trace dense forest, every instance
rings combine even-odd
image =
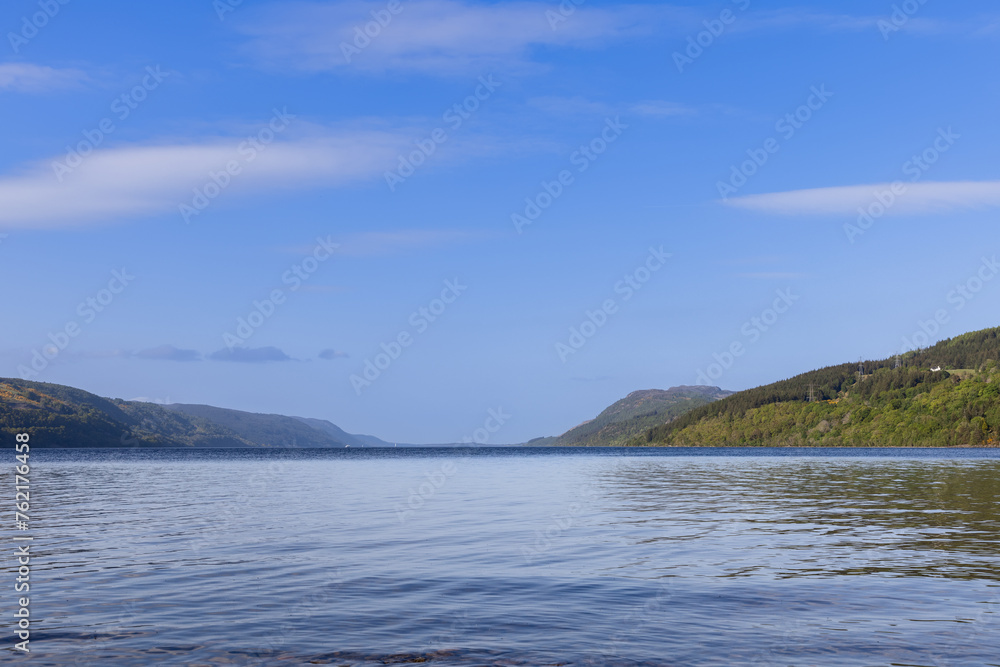
[[[0,430],[12,443],[15,433],[30,433],[33,447],[77,448],[94,447],[323,447],[366,446],[368,442],[344,432],[332,423],[321,420],[252,413],[198,405],[160,405],[144,402],[105,398],[68,386],[0,377]]]
[[[697,386],[681,386],[663,390],[642,390],[633,392],[610,406],[596,417],[570,430],[545,444],[563,446],[623,446],[652,427],[668,422],[693,409],[732,394],[717,387]]]
[[[717,446],[993,446],[1000,440],[1000,341],[998,328],[964,334],[924,349],[887,359],[848,363],[816,370],[782,381],[741,392],[693,410],[671,422],[651,428],[629,443],[635,445]]]

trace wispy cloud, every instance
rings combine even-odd
[[[271,346],[256,348],[242,348],[238,347],[230,349],[224,348],[209,355],[209,359],[217,361],[223,361],[247,363],[281,362],[288,361],[294,360],[280,349]]]
[[[142,350],[135,353],[134,356],[141,359],[176,361],[182,362],[197,361],[201,359],[201,353],[195,350],[178,348],[172,345],[162,345],[155,347]]]
[[[867,30],[875,30],[878,22],[882,17],[877,15],[857,16],[852,15],[817,11],[806,8],[787,8],[771,10],[756,10],[743,16],[728,29],[734,33],[773,30],[783,30],[810,27],[826,31],[844,31],[857,32]]]
[[[704,29],[703,21],[717,15],[718,10],[702,10],[683,6],[650,2],[597,7],[572,2],[573,12],[553,21],[562,5],[555,2],[476,3],[459,0],[403,0],[397,13],[370,36],[355,37],[373,19],[372,12],[385,12],[385,1],[274,3],[255,12],[245,11],[239,30],[249,38],[243,50],[265,68],[311,72],[328,71],[377,73],[395,71],[448,75],[479,71],[495,67],[539,68],[545,48],[597,48],[636,37],[681,38]],[[766,10],[754,8],[726,29],[734,34],[808,29],[831,32],[877,32],[879,23],[890,18],[890,13],[857,15],[800,8]],[[950,22],[918,16],[909,18],[901,29],[912,34],[988,34],[995,31],[996,16],[976,17],[965,22]],[[344,44],[355,50],[346,54]]]
[[[0,63],[0,91],[8,91],[32,93],[40,93],[58,90],[78,88],[88,80],[88,76],[82,71],[75,69],[60,69],[26,63]]]
[[[457,230],[405,230],[385,232],[367,232],[345,236],[339,250],[341,254],[352,256],[369,256],[398,254],[412,251],[445,246],[487,238],[493,236],[483,232]]]
[[[746,279],[771,280],[793,280],[805,278],[808,274],[792,272],[752,272],[750,273],[739,273],[738,277]]]
[[[612,104],[600,101],[590,100],[581,96],[568,97],[544,96],[528,99],[528,105],[545,113],[562,117],[573,115],[602,116],[614,114],[658,117],[684,116],[697,114],[698,110],[693,107],[674,102],[662,100],[649,100],[636,103]]]
[[[180,203],[190,203],[195,188],[204,187],[212,174],[224,171],[228,163],[235,161],[242,168],[218,198],[225,199],[241,194],[262,193],[292,187],[336,186],[379,175],[411,141],[411,133],[367,130],[326,132],[268,144],[249,161],[243,139],[212,139],[180,144],[134,145],[92,151],[72,172],[57,175],[54,163],[65,156],[27,166],[18,172],[0,177],[0,228],[24,227],[41,228],[67,227],[90,222],[179,210]]]
[[[301,293],[314,293],[318,294],[341,293],[350,291],[350,287],[339,285],[309,284],[302,284],[298,290]]]
[[[362,256],[391,255],[437,247],[444,247],[459,243],[496,238],[497,234],[489,232],[452,229],[416,229],[352,233],[333,237],[339,245],[334,254],[342,256]],[[309,245],[298,245],[294,246],[281,246],[276,249],[281,252],[298,255],[311,253],[314,247]],[[344,286],[323,286],[323,291],[344,291]]]
[[[898,4],[885,6],[880,14],[855,15],[802,8],[789,8],[749,12],[729,28],[733,33],[808,28],[829,32],[854,32],[873,31],[876,35],[891,25],[891,30],[919,36],[987,36],[997,29],[999,18],[996,13],[978,14],[967,18],[951,19],[914,15],[899,11]],[[906,19],[901,21],[900,14]]]
[[[333,349],[325,349],[318,353],[319,358],[326,360],[330,360],[342,358],[348,358],[349,354],[345,352]]]
[[[548,114],[560,116],[575,115],[606,115],[612,111],[613,106],[604,102],[590,100],[581,96],[566,97],[556,96],[544,96],[528,99],[527,104],[531,107]]]
[[[692,107],[678,103],[660,100],[651,100],[631,105],[627,110],[638,115],[654,117],[663,117],[684,116],[696,114],[697,110]]]
[[[837,215],[856,214],[859,208],[866,208],[878,201],[878,194],[890,191],[891,184],[877,184],[807,189],[746,196],[728,199],[727,205],[765,213],[785,215]],[[968,209],[978,209],[1000,207],[1000,181],[940,182],[906,183],[904,193],[895,196],[892,205],[886,207],[885,214],[904,215],[938,213]]]
[[[266,66],[307,71],[417,71],[434,74],[457,74],[497,66],[525,65],[531,61],[532,50],[541,47],[593,47],[639,34],[653,34],[655,25],[670,18],[693,15],[689,9],[651,5],[625,5],[607,8],[578,6],[567,20],[552,25],[546,13],[559,10],[555,2],[516,2],[493,4],[476,4],[454,0],[404,0],[402,8],[359,53],[347,58],[341,44],[354,45],[355,29],[373,20],[370,12],[385,11],[385,2],[285,3],[270,6],[240,28],[250,39],[246,51]]]

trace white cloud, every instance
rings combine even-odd
[[[35,93],[70,88],[76,88],[89,79],[84,72],[74,69],[61,69],[25,63],[0,63],[0,91],[8,91]]]
[[[83,158],[82,163],[59,180],[53,165],[65,156],[27,167],[19,173],[0,176],[0,228],[28,227],[37,228],[67,227],[83,223],[178,210],[181,203],[191,204],[195,188],[203,188],[209,181],[209,172],[222,172],[228,162],[235,161],[242,170],[216,199],[222,200],[242,194],[267,192],[277,189],[338,185],[379,175],[393,164],[399,152],[409,147],[411,136],[408,132],[364,131],[323,132],[290,140],[277,140],[258,151],[254,160],[246,160],[249,153],[240,151],[242,138],[215,139],[182,144],[136,145],[96,150]]]
[[[999,23],[996,13],[980,14],[948,20],[937,17],[926,17],[919,14],[913,15],[894,10],[896,5],[883,7],[879,13],[867,15],[840,14],[803,8],[790,8],[770,10],[756,10],[733,24],[730,29],[734,32],[745,32],[767,30],[780,30],[804,27],[831,32],[858,32],[871,31],[880,36],[888,29],[890,35],[897,31],[923,37],[945,36],[967,38],[971,36],[983,37],[991,34]]]
[[[748,279],[771,280],[797,280],[807,277],[807,274],[796,272],[752,272],[750,273],[740,273],[737,277]]]
[[[734,32],[769,30],[784,30],[807,26],[829,31],[859,32],[866,30],[875,30],[880,16],[854,16],[846,14],[834,14],[801,8],[791,9],[781,9],[749,13],[733,23],[730,29]]]
[[[365,256],[386,255],[406,252],[414,250],[445,246],[458,243],[480,240],[488,237],[486,233],[458,230],[408,230],[388,232],[365,232],[346,237],[341,245],[340,251],[346,255]]]
[[[386,23],[386,0],[336,2],[277,2],[256,12],[245,10],[240,31],[250,39],[244,50],[265,67],[281,70],[358,72],[413,71],[442,75],[485,71],[493,67],[529,67],[540,48],[594,48],[639,36],[654,36],[658,39],[681,40],[705,30],[704,21],[718,18],[718,11],[651,2],[605,6],[550,1],[534,2],[475,3],[464,0],[399,0],[400,10]],[[794,8],[737,13],[737,20],[726,30],[733,33],[792,30],[804,28],[830,32],[872,32],[877,35],[879,21],[885,21],[890,15],[853,15]],[[988,33],[995,28],[995,16],[953,23],[919,17],[910,18],[901,29],[918,35]],[[355,47],[356,30],[372,23],[371,36],[359,36],[361,48],[345,55],[343,44]],[[373,22],[373,12],[382,15],[384,26]],[[560,6],[574,7],[572,13],[560,15]]]
[[[549,96],[531,98],[527,101],[528,105],[544,113],[563,117],[574,115],[607,115],[614,112],[614,107],[608,103],[589,100],[581,96],[567,97]]]
[[[559,11],[557,2],[515,2],[496,4],[473,4],[456,0],[402,0],[399,11],[360,52],[345,56],[341,44],[355,45],[355,29],[373,21],[371,12],[385,11],[386,2],[286,3],[267,9],[252,22],[244,24],[241,31],[252,38],[246,50],[269,67],[322,71],[353,69],[373,71],[398,70],[447,74],[477,71],[493,66],[527,63],[530,50],[536,47],[594,47],[615,39],[654,32],[655,25],[672,17],[691,16],[691,10],[658,5],[629,5],[607,8],[579,6],[563,21],[551,25],[546,12]]]
[[[653,117],[666,117],[698,114],[695,108],[678,103],[662,100],[649,100],[636,103],[614,104],[590,100],[580,96],[568,97],[545,96],[528,99],[528,105],[544,113],[559,116],[589,115],[593,116],[619,114],[624,115],[629,114]]]
[[[859,207],[867,208],[879,201],[879,193],[885,201],[889,201],[887,192],[891,193],[892,184],[878,184],[808,189],[747,196],[729,199],[727,205],[767,213],[786,215],[839,215],[856,214]],[[904,183],[905,191],[894,196],[892,203],[886,207],[886,214],[904,215],[947,212],[956,210],[1000,207],[1000,181],[938,182]]]
[[[677,103],[659,100],[651,100],[632,105],[628,110],[641,116],[664,117],[691,115],[697,113],[694,108]]]
[[[294,361],[294,359],[278,348],[273,346],[268,346],[257,348],[244,348],[240,347],[224,348],[210,354],[208,358],[215,361],[225,361],[243,363],[258,363]]]

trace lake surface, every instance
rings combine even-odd
[[[37,665],[705,665],[1000,665],[1000,450],[726,450],[710,449],[588,450],[500,449],[32,451],[31,655],[13,652],[12,535],[4,520],[3,662]],[[5,497],[13,496],[13,451],[0,471]]]

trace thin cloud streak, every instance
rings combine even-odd
[[[493,236],[483,232],[456,230],[407,230],[388,232],[367,232],[346,236],[339,251],[342,255],[354,256],[376,256],[397,254],[415,250],[425,249],[484,239]]]
[[[181,349],[171,345],[168,344],[137,351],[134,356],[141,359],[170,361],[181,362],[189,362],[201,360],[201,353],[195,350],[189,349]]]
[[[244,50],[267,67],[293,68],[302,71],[372,71],[403,70],[445,75],[476,71],[489,66],[523,66],[531,61],[531,50],[538,47],[590,48],[612,41],[655,32],[655,25],[667,20],[691,19],[695,15],[691,10],[672,6],[628,5],[611,8],[577,7],[567,20],[551,24],[547,13],[559,10],[555,3],[516,2],[493,5],[474,4],[452,0],[406,0],[401,9],[358,54],[345,55],[342,43],[355,47],[355,28],[372,21],[371,13],[385,10],[385,2],[315,3],[288,3],[266,9],[250,22],[244,23],[240,31],[251,38]]]
[[[225,171],[227,163],[237,162],[241,170],[218,196],[221,201],[238,194],[259,193],[282,189],[341,185],[381,175],[411,139],[410,134],[372,131],[359,131],[326,134],[287,141],[277,141],[262,148],[251,161],[240,151],[241,139],[218,139],[174,145],[134,145],[92,151],[72,172],[61,174],[61,183],[52,164],[64,156],[29,166],[18,173],[0,176],[0,228],[59,228],[134,216],[176,211],[182,203],[190,204],[195,188],[204,187],[212,174]]]
[[[879,194],[891,191],[892,183],[807,189],[730,198],[725,205],[757,212],[782,215],[827,216],[857,214],[859,208],[866,209],[879,201]],[[904,215],[927,214],[1000,207],[1000,181],[966,182],[939,182],[905,183],[905,192],[895,196],[891,204],[885,207],[884,215]]]
[[[449,76],[484,70],[491,67],[528,69],[540,67],[538,50],[548,48],[593,49],[639,37],[682,38],[704,29],[703,20],[713,18],[713,13],[677,5],[645,3],[600,7],[573,4],[573,13],[561,14],[557,2],[514,2],[498,4],[477,4],[455,0],[405,0],[394,15],[370,35],[357,36],[357,31],[373,21],[373,13],[386,12],[385,2],[299,2],[268,6],[252,14],[240,24],[239,31],[248,38],[241,50],[264,68],[307,72],[378,73],[400,71]],[[794,8],[748,12],[726,29],[734,34],[809,28],[829,32],[878,32],[878,24],[889,19],[889,14],[859,16]],[[978,27],[980,34],[989,34],[996,23],[981,18],[963,25],[915,16],[900,29],[919,35],[961,34]]]
[[[210,354],[208,358],[214,361],[218,361],[242,363],[261,363],[294,361],[291,357],[277,347],[267,346],[258,348],[245,348],[237,347],[230,349],[224,348]]]
[[[0,91],[10,91],[26,93],[43,93],[57,90],[74,89],[80,88],[88,79],[87,74],[81,70],[73,69],[60,69],[27,63],[0,63]]]

